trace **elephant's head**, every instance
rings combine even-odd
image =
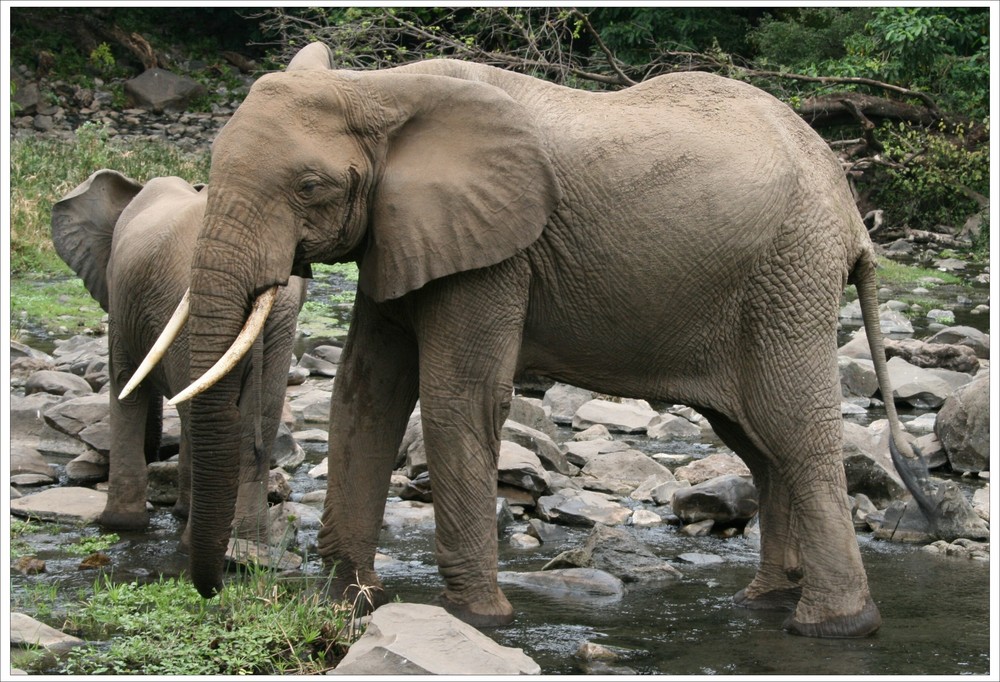
[[[109,294],[107,278],[107,267],[110,259],[115,228],[119,218],[128,205],[142,189],[142,185],[113,170],[102,169],[97,171],[53,205],[51,222],[53,243],[57,253],[81,279],[88,291],[105,311],[109,312]]]
[[[193,262],[189,324],[192,378],[200,376],[220,358],[240,331],[254,298],[315,262],[358,261],[361,292],[379,302],[402,297],[436,278],[501,262],[537,240],[560,195],[554,173],[532,116],[503,90],[482,82],[402,70],[364,73],[304,69],[262,77],[214,142],[206,215]],[[193,400],[192,439],[195,453],[192,512],[192,580],[206,597],[221,588],[222,565],[236,487],[238,378],[229,375]]]

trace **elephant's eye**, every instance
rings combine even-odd
[[[301,180],[297,186],[296,191],[303,200],[308,201],[315,198],[319,192],[322,186],[322,184],[318,178],[313,177],[309,177]]]

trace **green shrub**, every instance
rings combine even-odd
[[[901,123],[881,125],[877,135],[885,146],[884,159],[901,167],[880,167],[869,181],[872,191],[871,200],[884,210],[889,224],[904,225],[919,229],[933,229],[936,225],[962,226],[967,218],[980,210],[974,194],[989,196],[990,158],[988,144],[969,149],[962,145],[962,129],[955,135],[946,135],[943,130],[935,131],[916,128]]]

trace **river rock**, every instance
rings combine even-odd
[[[570,534],[566,527],[561,525],[546,522],[540,519],[534,518],[528,519],[528,525],[525,532],[538,540],[543,544],[552,544],[562,542],[569,538]]]
[[[432,504],[415,501],[401,501],[395,502],[390,500],[386,505],[383,517],[383,526],[391,531],[397,532],[405,528],[434,528],[434,509]]]
[[[873,363],[870,359],[856,358],[845,355],[838,355],[838,365],[842,394],[844,398],[857,397],[869,398],[875,394],[878,389],[878,382]]]
[[[639,528],[645,528],[659,525],[663,523],[662,517],[655,512],[645,509],[635,509],[627,524]]]
[[[107,501],[107,493],[87,488],[70,486],[51,488],[10,501],[10,509],[15,515],[49,521],[54,521],[63,523],[88,524],[95,522],[104,509]]]
[[[504,424],[501,434],[502,440],[512,442],[533,452],[546,470],[559,472],[565,475],[574,475],[577,471],[576,467],[571,465],[552,437],[542,431],[509,418]]]
[[[77,646],[85,645],[85,641],[57,630],[25,614],[17,612],[12,612],[9,617],[10,633],[10,645],[21,647],[40,647],[55,654],[62,654]]]
[[[295,427],[301,429],[310,426],[323,425],[328,424],[332,391],[313,386],[308,391],[299,394],[289,400],[289,406],[295,420]]]
[[[630,449],[591,457],[579,473],[583,488],[623,495],[628,495],[650,477],[657,477],[663,482],[674,479],[673,473],[668,469],[640,451]]]
[[[442,607],[405,603],[388,603],[375,610],[364,634],[349,650],[332,674],[367,675],[384,676],[406,674],[433,675],[540,675],[541,668],[519,649],[503,647],[471,626],[450,615]]]
[[[561,383],[556,383],[544,393],[542,400],[543,406],[548,407],[550,411],[552,421],[557,424],[566,425],[572,424],[575,414],[580,407],[594,398],[594,392]]]
[[[702,429],[697,425],[680,416],[672,414],[662,414],[653,418],[647,426],[647,436],[655,440],[696,439],[701,437]]]
[[[58,471],[44,459],[38,451],[29,445],[18,440],[11,440],[9,452],[9,460],[10,484],[20,486],[31,486],[46,485],[58,482]]]
[[[676,479],[671,471],[663,466],[663,471],[659,471],[649,476],[636,487],[632,491],[628,496],[632,499],[647,502],[654,502],[653,495],[653,491],[658,489],[668,483],[676,483]]]
[[[549,479],[547,471],[543,467],[539,457],[532,451],[516,443],[508,441],[501,441],[498,463],[498,481],[502,483],[520,488],[529,492],[536,498],[542,495],[548,488]]]
[[[404,500],[414,500],[429,503],[433,501],[433,496],[430,475],[429,471],[425,470],[412,479],[408,479],[399,492],[399,497]]]
[[[989,523],[990,519],[990,488],[988,483],[983,487],[978,489],[973,493],[972,506],[977,515],[986,522]]]
[[[960,325],[948,327],[937,332],[927,339],[927,343],[938,344],[953,344],[966,346],[972,349],[978,358],[989,359],[990,355],[989,348],[989,335],[969,326]]]
[[[57,395],[85,395],[94,393],[92,386],[83,378],[67,372],[52,370],[41,370],[29,376],[24,385],[25,395],[41,392]]]
[[[47,424],[64,433],[71,436],[78,436],[83,429],[107,419],[110,412],[109,399],[106,394],[91,394],[60,402],[45,410],[44,417]]]
[[[925,368],[933,367],[974,374],[979,369],[980,363],[975,351],[968,346],[957,344],[931,343],[913,339],[885,339],[884,342],[887,358],[900,357],[915,366]]]
[[[626,451],[630,449],[629,445],[622,441],[599,439],[581,441],[568,441],[563,444],[568,462],[577,467],[584,467],[591,459],[611,453]]]
[[[510,421],[543,433],[554,442],[558,435],[557,430],[551,418],[551,408],[545,405],[541,399],[515,395],[512,399],[508,419]]]
[[[623,528],[613,528],[599,524],[593,528],[582,546],[563,552],[546,564],[542,570],[573,568],[596,568],[616,576],[625,583],[644,583],[678,579],[682,574],[667,561],[657,556],[648,545],[639,540],[633,531]]]
[[[934,430],[946,453],[953,469],[960,472],[978,472],[990,469],[990,436],[989,429],[990,389],[988,376],[983,376],[956,391],[945,400],[937,417]]]
[[[688,481],[692,486],[723,475],[751,476],[750,470],[740,458],[733,454],[716,453],[674,469],[674,477],[679,481]]]
[[[267,544],[244,538],[230,538],[225,553],[225,560],[231,563],[239,565],[255,565],[279,571],[296,570],[301,567],[302,559],[298,554],[286,551],[279,547],[274,547]]]
[[[952,386],[943,378],[926,369],[915,366],[899,357],[894,357],[887,362],[895,402],[907,403],[915,407],[933,409],[939,407],[953,391]]]
[[[508,544],[513,548],[523,550],[536,549],[542,544],[538,539],[525,533],[513,533],[508,540]]]
[[[723,475],[690,487],[678,489],[674,494],[671,506],[674,514],[687,524],[709,519],[720,525],[727,525],[749,521],[757,512],[758,507],[757,490],[748,478],[736,475]]]
[[[622,402],[614,402],[603,399],[593,399],[579,407],[573,418],[572,423],[573,429],[582,430],[599,423],[605,425],[611,432],[630,433],[645,433],[648,425],[658,415],[645,400],[622,400]]]
[[[330,362],[311,353],[303,353],[299,361],[297,366],[308,371],[310,375],[316,375],[330,377],[336,377],[338,364]]]
[[[622,580],[606,571],[594,568],[563,568],[528,572],[498,571],[498,582],[502,584],[515,585],[550,595],[561,601],[568,598],[573,601],[596,600],[603,604],[619,600],[627,593]]]
[[[543,520],[574,526],[594,526],[595,524],[618,525],[625,523],[632,513],[629,509],[599,493],[582,490],[575,490],[566,488],[559,491],[552,495],[540,497],[537,501],[537,512]]]
[[[108,480],[109,466],[109,456],[93,450],[88,450],[67,464],[65,469],[67,478],[71,484],[80,485],[92,484]]]
[[[176,457],[166,461],[158,462],[153,462],[147,465],[147,499],[150,503],[165,505],[172,505],[177,502],[179,495],[179,464]]]
[[[38,393],[27,396],[23,396],[11,393],[9,405],[10,420],[9,425],[11,438],[31,440],[38,437],[47,427],[44,415],[47,410],[62,403],[64,398],[46,393]]]
[[[891,460],[888,447],[889,436],[887,420],[879,420],[867,427],[848,421],[843,422],[843,460],[847,483],[847,490],[850,495],[862,494],[868,497],[876,506],[883,508],[892,501],[906,494],[906,489]]]

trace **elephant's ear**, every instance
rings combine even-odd
[[[53,243],[58,254],[82,280],[86,288],[104,310],[108,311],[108,291],[106,273],[116,223],[123,210],[141,189],[142,185],[115,171],[109,170],[99,170],[53,205],[51,222]]]
[[[484,83],[442,76],[382,73],[373,78],[385,101],[400,109],[389,114],[398,116],[396,127],[389,134],[384,169],[372,195],[368,246],[360,260],[359,288],[378,301],[397,298],[443,276],[500,263],[537,240],[561,195],[553,169],[531,114],[502,90]]]

